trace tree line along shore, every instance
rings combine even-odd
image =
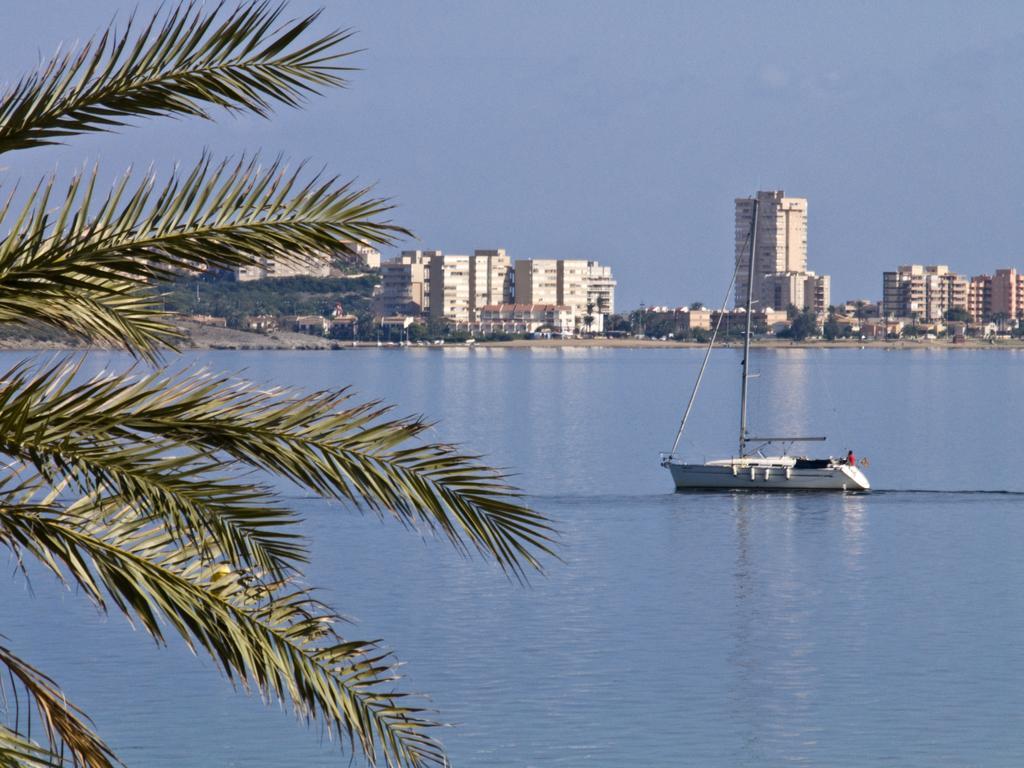
[[[624,337],[614,338],[547,338],[515,339],[503,341],[489,340],[433,342],[424,340],[419,342],[337,340],[288,331],[261,333],[206,325],[179,319],[176,325],[182,336],[179,348],[194,350],[317,350],[414,349],[489,348],[582,348],[661,349],[704,348],[705,342],[686,340]],[[943,349],[982,349],[1015,350],[1024,349],[1024,339],[981,340],[971,339],[955,344],[948,339],[887,340],[835,340],[811,339],[796,341],[790,339],[762,338],[751,341],[754,347],[765,349],[875,349],[898,350]],[[56,334],[34,334],[29,330],[20,334],[9,333],[0,338],[0,350],[75,350],[97,349]],[[730,340],[718,344],[722,348],[740,348],[740,342]]]

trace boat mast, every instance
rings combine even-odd
[[[747,404],[749,369],[749,355],[752,325],[752,314],[753,290],[757,224],[758,220],[758,201],[756,196],[753,200],[753,208],[750,239],[750,246],[747,285],[746,310],[746,324],[742,362],[740,423],[739,436],[739,456],[744,457],[747,438]]]

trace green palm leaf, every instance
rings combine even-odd
[[[193,647],[205,649],[233,682],[290,703],[302,719],[319,720],[377,764],[419,766],[444,764],[444,752],[429,734],[434,723],[394,685],[394,660],[375,642],[345,640],[334,631],[335,615],[299,583],[306,550],[291,526],[297,518],[260,478],[276,475],[324,497],[393,516],[405,525],[438,532],[463,552],[479,551],[520,579],[551,551],[554,533],[545,517],[529,509],[503,473],[450,445],[421,441],[430,424],[419,418],[395,418],[378,402],[355,404],[348,390],[313,392],[264,387],[200,371],[132,371],[86,378],[67,360],[47,366],[18,365],[0,380],[0,544],[20,558],[31,557],[105,609],[112,604],[161,642],[168,627]],[[184,271],[240,267],[266,259],[307,261],[325,258],[346,243],[387,244],[410,233],[386,219],[391,203],[354,184],[251,158],[216,164],[206,155],[190,171],[174,173],[163,183],[126,174],[105,194],[96,193],[97,169],[76,176],[62,192],[47,178],[16,208],[11,194],[0,214],[0,324],[43,323],[95,344],[119,346],[150,362],[180,338],[159,302],[159,283]],[[265,115],[276,102],[293,106],[322,87],[343,85],[346,31],[307,38],[318,14],[282,22],[283,6],[258,0],[230,12],[182,3],[137,28],[110,29],[75,52],[57,55],[0,97],[0,152],[55,143],[73,134],[110,130],[143,116],[186,115],[208,118],[213,107]],[[46,743],[37,744],[18,718],[0,725],[0,766],[82,765],[109,768],[114,757],[50,680],[1,647],[0,661],[43,719]]]
[[[290,703],[300,717],[308,721],[321,719],[341,737],[359,745],[373,763],[379,755],[388,765],[441,765],[445,759],[439,745],[423,732],[435,724],[422,717],[423,709],[401,703],[403,696],[387,689],[395,679],[393,662],[375,641],[345,641],[332,629],[337,617],[291,581],[268,581],[253,571],[238,571],[225,561],[208,562],[202,554],[207,546],[183,547],[156,522],[127,505],[113,512],[109,507],[96,509],[88,498],[64,510],[6,504],[0,517],[0,539],[17,551],[32,554],[61,579],[75,584],[104,608],[108,599],[130,618],[135,618],[155,639],[163,641],[163,619],[192,647],[203,647],[232,681]]]
[[[209,12],[193,3],[181,4],[163,17],[158,13],[137,31],[131,19],[120,34],[111,28],[76,51],[55,55],[36,72],[20,80],[0,100],[0,152],[57,143],[61,138],[80,133],[113,130],[130,118],[144,116],[185,115],[209,118],[208,106],[267,115],[274,101],[295,107],[305,95],[321,87],[344,85],[342,60],[352,52],[338,50],[351,33],[340,30],[302,42],[302,38],[319,16],[319,11],[295,21],[280,22],[284,5],[250,1],[229,14],[223,14],[220,6]]]
[[[130,190],[128,174],[95,206],[96,170],[73,179],[64,195],[54,202],[54,178],[36,188],[16,214],[7,206],[0,210],[0,227],[9,222],[10,231],[0,242],[0,322],[35,322],[50,325],[84,339],[122,346],[150,358],[160,347],[172,345],[178,335],[150,285],[186,270],[245,266],[270,258],[293,263],[325,259],[345,243],[389,243],[407,231],[381,218],[391,207],[387,200],[371,197],[368,190],[331,178],[303,178],[302,167],[289,173],[279,161],[262,168],[257,158],[215,165],[205,156],[189,173],[175,174],[159,188],[151,175]]]
[[[387,410],[375,402],[352,405],[350,391],[299,394],[287,389],[260,389],[247,382],[201,372],[103,375],[83,383],[73,382],[74,365],[60,364],[34,372],[19,366],[0,381],[0,450],[33,465],[53,482],[57,473],[71,474],[80,491],[101,486],[153,508],[153,513],[208,529],[210,522],[198,513],[193,498],[205,503],[215,520],[260,526],[281,521],[269,506],[264,517],[244,503],[217,507],[219,494],[231,501],[240,490],[218,483],[201,457],[203,450],[288,479],[320,495],[391,513],[404,523],[439,531],[464,552],[470,547],[493,556],[503,568],[521,578],[525,567],[540,569],[539,554],[550,554],[552,530],[544,518],[520,503],[520,494],[501,473],[445,444],[413,443],[429,425],[420,419],[386,419]],[[288,543],[259,539],[258,526],[244,530],[254,541],[220,537],[219,548],[235,553],[260,543],[262,551]],[[187,477],[159,477],[173,471]],[[263,568],[281,562],[263,559]],[[96,485],[83,485],[83,476]]]

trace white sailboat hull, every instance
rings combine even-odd
[[[798,468],[795,461],[789,457],[766,459],[744,457],[740,459],[717,461],[700,464],[685,463],[676,459],[666,459],[663,463],[670,471],[677,490],[700,489],[735,489],[772,491],[809,490],[832,491],[865,491],[871,489],[868,480],[858,467],[845,464],[833,464],[827,467]]]

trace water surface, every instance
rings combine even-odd
[[[395,403],[399,411],[439,418],[436,439],[457,439],[517,472],[533,503],[559,522],[564,560],[522,589],[481,559],[464,560],[444,544],[315,499],[298,499],[314,551],[308,579],[356,623],[348,634],[386,640],[406,665],[406,687],[430,693],[440,716],[458,726],[441,733],[456,766],[1021,765],[1024,761],[1024,646],[1024,568],[1019,550],[1024,538],[1022,356],[1008,351],[754,350],[751,429],[828,434],[827,453],[868,456],[874,492],[867,495],[675,493],[656,455],[669,447],[702,354],[700,350],[446,349],[321,352],[215,352],[186,355],[183,362],[309,388],[346,386]],[[0,631],[12,647],[59,680],[131,766],[333,766],[346,758],[282,714],[234,692],[205,659],[195,660],[177,643],[161,651],[118,616],[101,617],[79,595],[63,592],[39,574],[30,586],[10,568],[0,603]],[[738,352],[725,349],[715,355],[682,448],[693,458],[720,457],[733,451],[738,427]],[[91,366],[124,364],[117,356],[94,356]]]

